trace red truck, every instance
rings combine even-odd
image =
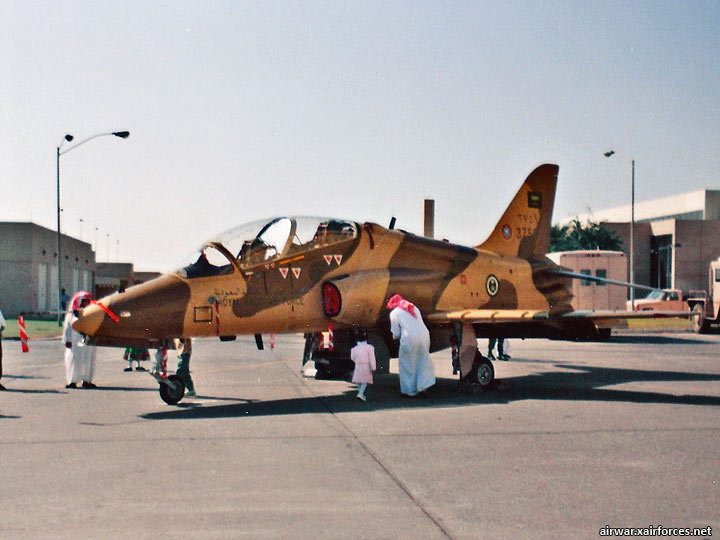
[[[690,309],[688,303],[684,301],[682,291],[678,289],[665,289],[663,290],[655,290],[650,292],[647,297],[639,299],[635,299],[634,303],[635,307],[635,311],[686,311]],[[627,310],[632,310],[632,303],[627,300]]]

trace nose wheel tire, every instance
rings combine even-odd
[[[180,402],[184,395],[185,391],[185,386],[181,377],[177,375],[170,375],[165,379],[160,381],[160,386],[159,390],[162,400],[169,405],[174,405]]]

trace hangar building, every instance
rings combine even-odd
[[[702,190],[641,202],[635,202],[635,227],[634,250],[635,279],[637,283],[660,288],[676,288],[685,291],[692,289],[708,289],[708,264],[720,256],[720,190]],[[628,205],[594,212],[577,217],[582,222],[592,221],[602,224],[605,228],[615,231],[623,242],[623,250],[629,258],[631,207]],[[564,224],[574,218],[566,218]]]

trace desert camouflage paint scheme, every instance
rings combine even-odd
[[[73,327],[98,345],[154,347],[174,337],[219,336],[227,340],[237,335],[296,333],[314,334],[326,330],[332,321],[340,350],[351,347],[350,330],[361,328],[381,337],[391,355],[395,352],[388,330],[387,299],[396,292],[419,306],[431,331],[433,351],[447,347],[454,325],[471,322],[478,336],[577,338],[597,335],[596,320],[603,320],[606,326],[633,314],[574,313],[570,305],[570,278],[554,273],[560,268],[544,256],[548,248],[558,166],[545,163],[530,173],[486,242],[474,248],[425,238],[373,224],[333,219],[283,217],[230,230],[203,247],[183,269],[101,299],[101,303],[120,319],[116,322],[98,306],[86,307]]]

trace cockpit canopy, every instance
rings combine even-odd
[[[236,268],[243,272],[257,266],[299,253],[354,239],[358,233],[358,224],[354,222],[329,218],[307,217],[280,217],[269,220],[257,221],[234,228],[221,234],[214,240],[207,242],[189,258],[177,273],[183,277],[190,278],[206,277],[233,273]]]

